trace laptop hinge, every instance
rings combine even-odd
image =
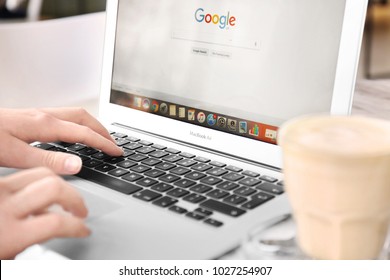
[[[157,138],[177,144],[185,146],[216,155],[225,157],[248,164],[254,165],[263,168],[279,172],[281,172],[280,168],[263,163],[251,160],[246,159],[238,156],[208,148],[183,141],[172,138],[165,136],[160,135],[139,129],[124,125],[117,123],[112,123],[112,125],[125,129],[130,130],[150,136]]]

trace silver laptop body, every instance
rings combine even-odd
[[[334,114],[348,114],[351,107],[367,0],[246,0],[242,1],[176,0],[107,0],[106,36],[100,102],[100,118],[118,138],[130,140],[126,145],[143,142],[141,146],[153,148],[145,156],[167,163],[164,157],[155,159],[150,153],[160,151],[181,157],[175,164],[186,159],[188,165],[178,166],[190,170],[182,175],[150,165],[150,170],[162,170],[165,175],[179,176],[181,180],[189,179],[185,176],[198,170],[194,166],[210,166],[203,178],[214,177],[222,181],[203,181],[190,177],[196,184],[189,187],[153,178],[156,182],[149,186],[142,186],[136,181],[130,183],[143,189],[128,195],[75,176],[66,179],[82,193],[90,210],[87,222],[93,234],[85,239],[56,239],[44,245],[72,259],[216,259],[237,247],[250,230],[259,225],[265,226],[290,210],[284,193],[280,150],[275,141],[277,129],[284,121],[299,115],[320,112],[330,112]],[[203,197],[203,201],[198,203],[175,196],[155,187],[158,183],[166,183],[174,189],[181,189]],[[226,196],[218,199],[194,187],[200,185],[227,192]],[[256,195],[260,198],[268,195],[269,200],[255,207],[243,204],[254,200]],[[168,206],[153,203],[164,196],[178,201]],[[223,180],[240,186],[230,190],[218,187]],[[148,201],[147,192],[139,195],[144,190],[159,193],[159,197]],[[223,209],[215,201],[232,206],[229,210]],[[243,197],[245,201],[238,204],[233,195]],[[173,206],[188,212],[180,214],[173,210]],[[219,167],[222,172],[206,173]],[[236,173],[241,175],[234,177],[221,177]],[[140,176],[148,177],[138,169]],[[261,187],[266,182],[268,188]]]

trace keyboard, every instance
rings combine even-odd
[[[213,218],[214,211],[230,217],[237,218],[280,195],[284,192],[284,185],[282,181],[268,175],[255,172],[214,160],[147,141],[118,132],[111,132],[118,146],[122,147],[124,154],[119,157],[112,157],[100,151],[82,144],[61,142],[51,143],[39,143],[33,146],[46,150],[64,152],[76,155],[82,159],[83,165],[81,170],[76,176],[88,180],[156,206],[204,223],[214,227],[223,227],[223,222]],[[180,199],[195,205],[196,210],[191,211],[177,205]]]

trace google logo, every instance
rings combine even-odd
[[[229,25],[230,26],[235,26],[236,22],[236,18],[234,16],[230,16],[230,12],[228,12],[226,16],[221,16],[217,14],[212,15],[210,14],[205,14],[203,8],[200,8],[195,11],[195,17],[196,21],[201,23],[203,21],[207,23],[219,24],[220,29],[227,29]]]

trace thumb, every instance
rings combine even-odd
[[[16,138],[12,139],[12,144],[9,149],[0,152],[0,164],[3,166],[15,168],[20,168],[47,167],[54,171],[55,173],[65,175],[70,175],[78,173],[83,165],[80,157],[70,154],[44,150],[32,146]]]
[[[42,165],[40,166],[45,166],[51,169],[56,173],[66,175],[77,174],[80,170],[82,166],[82,161],[80,157],[73,155],[65,153],[60,152],[44,151],[39,151],[41,152],[37,159],[36,163]]]
[[[33,147],[31,147],[31,151],[28,154],[28,160],[26,160],[26,164],[28,168],[33,167],[43,166],[47,167],[52,170],[57,174],[68,175],[77,174],[80,170],[82,166],[82,161],[80,157],[62,152],[58,152],[43,150]]]

